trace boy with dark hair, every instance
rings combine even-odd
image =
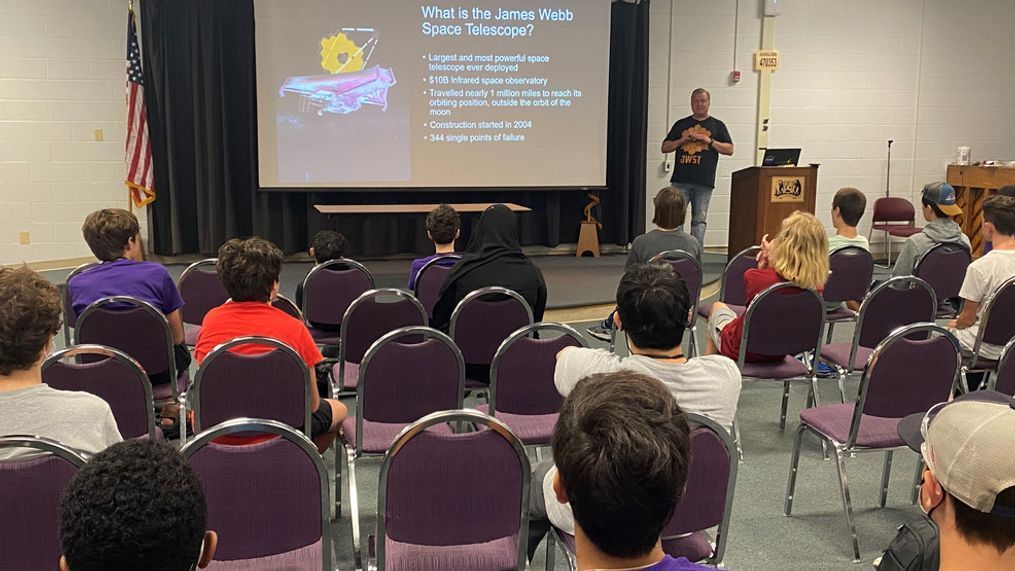
[[[95,211],[88,215],[82,227],[84,238],[100,264],[75,276],[66,284],[74,313],[80,315],[89,304],[108,296],[129,296],[151,304],[166,316],[175,347],[174,356],[177,373],[186,370],[192,361],[186,346],[181,311],[184,302],[167,270],[161,264],[145,261],[140,234],[139,222],[134,214],[122,209],[111,208]],[[171,382],[167,371],[147,371],[152,384],[157,385]]]
[[[855,246],[869,251],[869,244],[867,238],[857,233],[857,227],[865,211],[866,201],[865,195],[857,189],[848,187],[839,189],[833,197],[832,206],[832,221],[837,233],[829,238],[829,252],[848,246]]]
[[[954,571],[972,569],[1015,569],[1015,456],[1010,453],[1012,443],[1015,439],[1015,398],[992,391],[974,391],[951,402],[933,407],[923,418],[905,419],[900,423],[898,431],[905,443],[921,454],[926,466],[919,495],[919,507],[934,522],[939,533],[939,571]]]
[[[691,254],[700,262],[703,248],[696,238],[682,229],[686,216],[687,201],[682,193],[673,187],[667,187],[660,190],[653,199],[654,211],[653,223],[658,227],[635,238],[625,264],[625,270],[637,264],[645,264],[658,254],[671,250],[682,250]],[[599,340],[609,342],[612,336],[614,314],[612,312],[602,323],[587,329],[588,333]]]
[[[686,416],[663,384],[648,376],[624,371],[608,374],[597,374],[583,380],[563,403],[552,439],[552,451],[559,468],[551,483],[553,495],[546,502],[570,506],[573,511],[576,554],[579,569],[641,569],[647,571],[671,571],[707,569],[684,558],[675,559],[663,552],[660,537],[685,489],[691,460],[689,429]]]
[[[449,204],[440,204],[428,213],[426,220],[427,235],[435,244],[435,254],[413,260],[410,270],[408,284],[408,289],[413,290],[417,276],[422,267],[433,259],[455,253],[455,241],[459,238],[461,225],[460,216]],[[448,265],[453,265],[457,260],[449,257]]]
[[[199,363],[219,344],[244,336],[264,336],[279,340],[293,348],[302,358],[311,371],[324,358],[304,324],[281,310],[272,307],[271,302],[278,292],[283,253],[273,243],[258,237],[243,239],[231,239],[221,246],[218,253],[217,272],[231,300],[212,310],[205,316],[195,349],[195,356]],[[313,440],[322,453],[335,441],[341,422],[347,414],[346,407],[337,400],[320,398],[314,377],[312,375],[311,406],[311,432]],[[243,354],[258,354],[271,350],[263,346],[250,345],[234,348],[235,352]]]
[[[0,436],[22,434],[51,438],[79,451],[92,454],[122,440],[109,405],[100,398],[86,392],[55,390],[42,382],[41,365],[53,348],[52,338],[60,329],[61,303],[58,289],[39,274],[25,267],[17,268],[0,268],[0,350]],[[0,458],[11,458],[32,453],[28,449],[0,449]]]
[[[961,313],[948,324],[960,342],[964,352],[972,352],[978,332],[980,317],[986,301],[1002,282],[1015,275],[1015,197],[998,195],[983,201],[983,238],[993,244],[992,250],[974,261],[968,266],[959,294],[964,301]],[[980,345],[979,356],[993,361],[1000,358],[1003,347],[985,342]]]
[[[704,415],[731,431],[741,388],[741,375],[735,362],[718,354],[687,359],[680,348],[691,305],[686,287],[668,265],[636,265],[626,271],[618,287],[616,325],[627,334],[630,357],[620,357],[604,349],[568,347],[558,353],[554,376],[555,385],[562,396],[568,396],[591,375],[623,371],[659,379],[684,410]],[[571,519],[567,507],[547,501],[547,513],[541,513],[537,507],[531,511],[529,551],[530,558],[548,529],[547,518],[560,527]],[[542,477],[546,494],[554,471],[548,465],[536,468],[536,479]]]
[[[93,457],[73,478],[66,489],[61,502],[60,535],[63,554],[60,560],[60,571],[96,571],[114,569],[121,571],[188,571],[209,566],[217,545],[217,533],[206,529],[207,509],[202,485],[194,471],[179,452],[170,445],[142,439],[119,443]]]
[[[956,204],[956,195],[953,186],[943,182],[933,182],[923,188],[921,200],[923,207],[923,215],[927,222],[922,231],[907,238],[897,259],[893,271],[893,277],[911,275],[919,259],[934,246],[941,243],[955,243],[963,245],[967,249],[971,248],[969,239],[963,233],[961,227],[951,218],[962,214],[962,210]]]
[[[997,195],[1011,197],[1015,198],[1015,185],[1006,185],[1001,187],[998,191]],[[992,250],[992,243],[988,240],[984,240],[983,252],[984,256],[987,253]]]
[[[346,244],[346,240],[344,236],[336,231],[328,230],[323,230],[316,233],[313,238],[308,253],[315,262],[315,266],[337,259],[344,257]],[[297,306],[303,308],[303,281],[301,280],[296,287],[294,296]]]

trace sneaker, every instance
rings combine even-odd
[[[816,369],[816,373],[819,378],[837,378],[839,375],[837,369],[823,362],[818,362]]]
[[[612,330],[600,325],[595,325],[586,329],[586,332],[593,337],[601,341],[609,343],[612,338]]]

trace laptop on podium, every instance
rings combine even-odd
[[[765,152],[761,166],[797,166],[801,152],[801,148],[789,149],[779,149],[767,148]]]

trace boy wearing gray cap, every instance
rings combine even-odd
[[[910,447],[919,451],[926,465],[919,495],[919,506],[938,527],[940,539],[940,571],[983,569],[1015,569],[1015,456],[1012,452],[1015,441],[1015,399],[993,391],[976,391],[947,404],[936,405],[922,418],[908,418],[899,423],[899,434]]]
[[[935,245],[942,243],[958,243],[964,245],[967,250],[971,248],[970,241],[952,217],[963,214],[961,208],[957,206],[955,189],[945,182],[935,182],[926,185],[923,189],[921,198],[923,215],[927,222],[922,231],[909,237],[904,244],[893,270],[893,277],[911,275],[918,260]]]

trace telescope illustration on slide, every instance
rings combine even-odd
[[[321,66],[330,75],[296,76],[287,78],[279,88],[279,97],[284,97],[287,92],[301,95],[299,110],[306,113],[314,112],[320,117],[325,113],[349,114],[359,110],[364,105],[380,106],[386,112],[388,89],[396,84],[393,70],[376,65],[365,68],[379,40],[374,28],[342,28],[339,33],[321,40]],[[348,36],[358,33],[371,33],[370,38],[360,46]]]

